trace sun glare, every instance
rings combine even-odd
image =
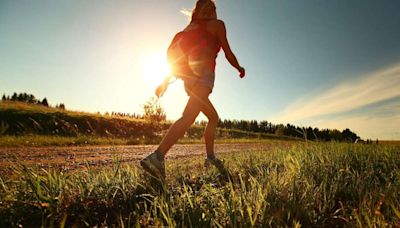
[[[150,85],[152,86],[156,86],[161,83],[166,76],[170,74],[171,70],[171,69],[168,63],[167,64],[166,56],[163,52],[159,52],[157,53],[153,53],[144,58],[143,67],[143,78],[144,76],[146,82]]]

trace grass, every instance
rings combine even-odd
[[[64,110],[52,107],[48,107],[41,105],[31,104],[23,102],[11,101],[1,101],[0,104],[0,111],[4,111],[11,110],[17,111],[19,113],[40,113],[47,114],[62,113],[67,114],[71,116],[90,116],[95,117],[114,118],[118,118],[127,119],[129,118],[121,117],[116,117],[108,115],[103,115],[95,113],[84,112],[78,111]]]
[[[19,102],[1,101],[0,106],[0,147],[43,146],[93,145],[124,145],[147,144],[155,144],[159,143],[166,130],[170,127],[171,123],[167,121],[159,123],[148,121],[141,119],[68,111],[59,109]],[[269,139],[276,140],[300,140],[292,137],[273,135],[275,134],[258,133],[229,129],[217,129],[216,136],[219,141],[250,141],[257,141]],[[194,125],[187,132],[186,137],[180,142],[193,142],[197,143],[202,142],[202,138],[204,131],[204,126]]]
[[[378,142],[378,143],[386,145],[400,145],[400,140],[382,140]]]
[[[298,143],[286,148],[279,147],[272,151],[247,151],[223,156],[226,165],[230,171],[230,179],[223,178],[213,169],[203,169],[201,156],[176,160],[167,160],[167,185],[154,185],[135,164],[121,164],[115,156],[114,167],[101,169],[88,168],[66,173],[52,170],[42,170],[22,165],[16,167],[12,175],[0,178],[0,227],[26,226],[61,227],[111,226],[126,227],[149,226],[210,227],[285,227],[340,227],[344,226],[365,227],[400,226],[400,151],[398,146],[384,145],[362,145],[331,143]]]
[[[98,146],[102,145],[106,146],[113,145],[141,145],[158,144],[162,137],[146,138],[127,138],[107,137],[85,136],[72,137],[62,136],[33,135],[16,136],[0,135],[0,148],[15,147],[31,147],[54,146]],[[275,141],[280,140],[278,139],[274,140],[261,138],[217,138],[216,141],[217,144],[240,143],[261,143]],[[178,141],[178,144],[195,144],[204,143],[203,139],[184,137]]]
[[[15,136],[9,136],[5,135],[0,137],[0,147],[25,147],[48,146],[75,146],[98,145],[125,145],[129,144],[129,140],[121,138],[111,138],[88,136],[71,137],[61,136],[49,136],[37,135]]]

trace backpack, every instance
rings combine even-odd
[[[178,78],[182,78],[182,79],[186,76],[194,75],[189,66],[188,59],[189,49],[187,43],[188,43],[187,32],[183,31],[181,31],[175,35],[172,41],[167,50],[167,61],[171,67],[171,71],[174,76]]]
[[[174,37],[171,43],[168,48],[167,53],[167,60],[171,67],[172,74],[176,77],[184,80],[189,77],[196,77],[196,75],[191,68],[189,63],[189,59],[193,57],[200,56],[204,51],[208,51],[214,47],[210,46],[215,42],[215,37],[206,30],[207,21],[200,21],[197,27],[191,30],[178,32]],[[219,45],[218,48],[219,51]]]

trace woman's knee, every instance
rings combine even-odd
[[[197,116],[198,115],[196,115],[192,113],[183,113],[182,117],[180,118],[181,120],[182,121],[187,124],[191,124],[190,125],[194,123]]]
[[[209,124],[217,125],[216,124],[218,123],[219,119],[218,113],[214,112],[212,112],[211,115],[207,116],[208,118]]]

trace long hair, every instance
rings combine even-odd
[[[189,12],[186,10],[182,10],[181,12],[189,16],[190,16],[191,20],[192,21],[204,19],[211,19],[212,15],[214,14],[216,9],[216,5],[214,0],[197,0],[197,1],[193,10],[191,11],[193,12]]]

